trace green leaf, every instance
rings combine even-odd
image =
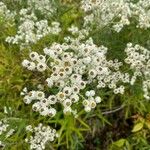
[[[140,122],[136,124],[135,125],[133,128],[132,132],[136,132],[141,130],[143,128],[144,124],[145,123]]]
[[[83,121],[81,120],[83,119],[77,118],[76,118],[81,124],[89,130],[90,130],[90,127]]]
[[[150,121],[148,120],[147,119],[145,123],[147,127],[149,130],[150,128]]]
[[[117,141],[114,143],[115,146],[120,147],[124,146],[124,145],[126,141],[126,139],[121,139]]]

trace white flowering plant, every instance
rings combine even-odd
[[[148,117],[150,106],[150,43],[149,39],[150,31],[150,4],[149,0],[81,0],[74,1],[60,0],[29,0],[25,1],[21,0],[3,0],[0,3],[0,17],[1,21],[0,38],[0,101],[0,145],[1,149],[24,150],[74,149],[84,150],[105,149],[115,150],[118,149],[136,149],[140,148],[150,149],[149,136],[150,123]]]

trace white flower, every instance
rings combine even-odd
[[[85,95],[88,97],[92,97],[95,96],[95,91],[93,90],[89,90],[91,91],[86,91]]]
[[[35,70],[36,66],[34,62],[29,62],[27,66],[27,69],[32,71]]]
[[[37,69],[40,73],[41,72],[45,71],[47,66],[45,65],[47,64],[39,62],[37,65]]]
[[[31,91],[28,93],[28,97],[32,100],[36,99],[37,96],[37,92],[35,91]]]
[[[65,87],[65,82],[62,80],[58,80],[56,84],[56,86],[59,86],[57,87],[61,89]]]
[[[57,93],[57,99],[62,102],[62,100],[63,102],[66,97],[66,94],[62,92],[58,92],[60,93]]]
[[[24,103],[29,104],[32,102],[32,98],[31,100],[30,97],[28,95],[23,98]]]
[[[97,96],[96,98],[95,96],[95,101],[96,103],[100,103],[102,101],[101,97]]]
[[[86,91],[85,95],[88,97],[92,96],[91,95],[90,91]]]
[[[83,58],[83,62],[86,64],[89,64],[91,61],[91,57],[88,56],[88,57]]]
[[[72,91],[71,87],[64,87],[63,91],[67,96],[71,95]]]
[[[67,99],[63,101],[64,108],[65,107],[70,107],[72,105],[72,101],[69,99]]]
[[[35,103],[32,105],[32,107],[33,111],[37,111],[36,112],[40,110],[41,106],[39,102]]]
[[[46,107],[42,107],[40,111],[40,114],[43,116],[47,116],[49,113],[49,109]],[[52,114],[51,116],[53,116]]]
[[[73,87],[72,85],[72,90],[74,94],[78,94],[80,91],[79,87],[75,85]]]
[[[78,74],[72,74],[70,80],[71,78],[71,82],[74,83],[74,82],[79,83],[77,82],[81,81],[81,76]]]
[[[90,106],[91,108],[95,108],[96,106],[96,102],[94,100],[90,100]]]
[[[31,52],[29,56],[30,56],[31,60],[34,61],[38,59],[39,54],[36,52]]]
[[[1,119],[0,122],[0,135],[1,135],[5,132],[6,132],[9,126],[10,125],[6,122],[4,121],[6,120]]]
[[[90,96],[93,96],[91,97],[95,96],[95,91],[93,90],[90,91]]]
[[[97,73],[97,71],[93,69],[89,71],[89,77],[94,78],[96,77]]]
[[[89,106],[87,106],[83,109],[87,112],[90,112],[91,111],[91,107]]]
[[[88,104],[90,104],[88,100],[85,100],[81,103],[86,107],[90,105]]]
[[[119,93],[119,89],[114,89],[114,94],[118,94]]]
[[[48,101],[50,104],[54,104],[58,101],[57,100],[56,96],[52,95],[51,94],[48,98]]]
[[[70,114],[72,111],[71,107],[65,107],[63,111],[65,115],[66,114]]]
[[[72,73],[72,68],[70,67],[65,67],[65,72],[68,76],[69,75]]]
[[[51,88],[52,87],[54,83],[52,79],[51,78],[47,78],[46,81],[46,82],[49,88],[50,87]]]
[[[51,57],[52,58],[57,58],[57,52],[54,51],[50,49],[46,48],[43,49],[45,50],[43,50],[45,54]]]
[[[26,126],[26,131],[34,132],[33,131],[33,129],[31,125],[27,125],[29,126]]]
[[[79,81],[77,85],[80,89],[84,89],[86,86],[86,82],[84,81]]]
[[[23,59],[22,66],[27,68],[29,63],[31,62],[26,59],[24,61]]]
[[[78,102],[79,100],[79,96],[76,94],[74,94],[70,96],[71,101],[74,103]]]
[[[45,56],[41,55],[40,54],[37,58],[37,61],[41,63],[45,63],[46,59]]]
[[[51,75],[51,79],[55,82],[59,81],[60,77],[58,73],[54,73],[52,74]]]
[[[41,100],[45,98],[45,93],[41,91],[37,91],[36,95],[36,99]]]

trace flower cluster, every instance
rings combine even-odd
[[[38,111],[40,114],[45,116],[48,115],[53,117],[56,113],[55,105],[58,103],[62,104],[64,113],[71,113],[76,114],[76,110],[73,110],[73,106],[80,102],[84,105],[85,111],[90,111],[91,109],[96,107],[96,104],[101,102],[101,97],[95,94],[99,89],[108,88],[112,90],[116,94],[123,94],[125,88],[123,83],[130,83],[130,77],[128,73],[122,73],[120,70],[122,63],[117,60],[107,60],[106,56],[107,52],[107,48],[103,46],[98,46],[94,44],[92,38],[90,38],[84,42],[83,41],[88,34],[88,31],[84,30],[79,30],[77,27],[73,26],[68,29],[73,35],[72,37],[70,36],[64,38],[65,43],[54,43],[49,47],[43,49],[45,55],[40,55],[35,52],[30,52],[30,58],[34,61],[38,61],[40,56],[42,56],[42,61],[43,61],[45,65],[44,69],[37,68],[34,62],[29,62],[28,60],[24,60],[22,64],[26,69],[32,70],[45,71],[46,65],[51,71],[50,76],[46,80],[47,86],[50,88],[56,87],[58,89],[58,93],[55,95],[48,95],[41,91],[33,91],[25,92],[24,103],[29,104],[34,101],[33,108],[34,111]],[[90,86],[91,84],[95,84],[95,89],[91,91],[86,91],[86,88]],[[85,91],[86,98],[84,95],[82,91]],[[45,64],[46,60],[47,64]],[[30,64],[33,63],[33,65]]]
[[[56,110],[57,109],[53,108],[53,106],[57,101],[56,96],[52,95],[51,95],[47,98],[46,99],[45,93],[39,90],[40,91],[33,91],[27,92],[27,89],[24,89],[22,93],[22,95],[25,95],[24,99],[23,99],[26,104],[30,104],[33,101],[35,101],[32,107],[33,110],[40,113],[40,115],[44,116],[48,116],[52,117],[55,116],[56,112]]]
[[[34,12],[29,9],[21,9],[20,12],[20,24],[18,28],[17,34],[14,36],[10,36],[6,38],[6,41],[9,43],[16,44],[20,44],[21,47],[28,46],[35,43],[42,38],[49,34],[53,34],[56,35],[61,31],[60,24],[57,22],[52,22],[50,27],[46,19],[42,20],[39,21],[34,13]]]
[[[7,132],[6,137],[7,138],[13,135],[15,131],[15,129],[11,129]]]
[[[57,134],[55,129],[53,129],[49,126],[44,126],[44,125],[40,123],[37,127],[34,127],[34,128],[30,125],[26,127],[26,132],[27,130],[30,134],[30,136],[25,139],[26,142],[30,144],[30,149],[41,150],[45,149],[46,144],[49,142],[50,142],[54,141],[57,136],[58,138],[58,134]]]
[[[7,23],[7,21],[11,21],[12,20],[13,22],[15,15],[15,13],[10,11],[7,7],[3,2],[0,2],[0,17],[2,17]]]
[[[56,9],[53,2],[49,0],[27,0],[27,6],[20,9],[17,13],[18,14],[9,11],[6,6],[3,2],[0,2],[0,15],[6,19],[8,20],[12,19],[15,20],[16,18],[19,25],[19,26],[16,24],[18,28],[17,27],[17,31],[16,35],[12,36],[8,36],[6,39],[6,42],[20,45],[21,50],[27,46],[30,46],[30,44],[34,44],[35,43],[42,38],[49,34],[52,34],[57,35],[61,30],[59,22],[51,22],[51,26],[47,18],[49,18],[54,13]],[[37,11],[40,12],[41,15],[43,15],[43,20],[39,20]],[[23,2],[22,0],[19,2]],[[19,17],[19,21],[18,19]]]
[[[96,106],[96,104],[101,102],[102,101],[101,97],[98,96],[94,97],[95,95],[95,91],[93,90],[89,90],[91,91],[86,91],[85,96],[86,94],[87,99],[83,100],[83,104],[85,108],[84,108],[86,112],[90,112],[92,110],[90,109],[94,109]]]
[[[10,126],[8,125],[6,120],[1,120],[0,123],[0,135],[2,135],[4,131],[5,132],[6,132],[8,127]]]
[[[21,49],[28,49],[30,50],[28,58],[24,59],[22,62],[22,66],[29,71],[33,71],[35,75],[30,77],[43,76],[40,80],[37,86],[33,85],[34,89],[27,87],[22,90],[23,102],[27,105],[31,105],[34,112],[41,115],[45,119],[54,117],[53,118],[52,122],[61,115],[73,114],[77,118],[83,108],[87,113],[106,106],[104,101],[109,99],[112,95],[110,94],[119,94],[119,102],[125,99],[126,95],[125,90],[134,85],[142,83],[143,97],[148,100],[150,100],[150,51],[147,49],[137,44],[128,43],[124,51],[126,57],[122,62],[116,58],[115,60],[107,57],[109,52],[108,48],[103,45],[95,44],[93,39],[97,39],[99,36],[93,34],[96,32],[90,32],[98,27],[102,28],[106,26],[112,27],[116,32],[120,32],[125,26],[135,25],[136,28],[145,29],[145,30],[150,28],[150,0],[140,0],[136,1],[132,0],[81,0],[81,8],[84,12],[74,15],[68,20],[67,19],[68,14],[78,10],[76,7],[72,9],[72,5],[63,7],[59,10],[63,11],[55,15],[58,20],[62,23],[62,29],[59,22],[53,21],[54,13],[57,13],[54,1],[50,0],[28,0],[24,3],[22,9],[18,8],[18,13],[13,13],[9,11],[4,3],[0,1],[0,18],[7,20],[13,20],[16,25],[16,34],[6,38],[6,42],[19,45]],[[25,142],[29,144],[30,149],[41,150],[46,149],[48,143],[53,142],[58,136],[57,132],[49,126],[46,126],[40,123],[36,127],[29,125],[26,128],[26,137]],[[13,129],[8,130],[10,127],[8,123],[3,119],[0,123],[0,135],[7,139],[16,131]],[[34,49],[41,39],[44,47],[42,53],[34,51],[32,51],[32,46]],[[5,105],[4,112],[7,115],[12,114],[11,106],[7,108]],[[113,45],[117,44],[116,40],[123,36],[115,36],[115,42]],[[5,146],[5,141],[0,141],[0,145]],[[55,42],[47,44],[48,39]],[[79,24],[79,28],[73,24],[69,26],[72,23]],[[121,40],[119,43],[126,41],[127,38]],[[82,20],[82,14],[85,20],[82,23]],[[17,0],[19,3],[25,0]],[[127,95],[133,92],[127,91]],[[104,33],[101,38],[105,37]],[[113,44],[105,44],[109,46]],[[64,122],[60,122],[61,126]],[[107,93],[102,92],[107,90]],[[81,21],[77,22],[79,18]],[[63,125],[61,131],[63,131]],[[61,111],[61,113],[56,112]]]
[[[85,26],[88,25],[90,24],[88,23],[95,23],[97,20],[97,22],[101,28],[102,27],[111,24],[114,30],[118,32],[120,32],[122,28],[126,25],[130,25],[131,23],[131,18],[137,22],[137,27],[145,29],[148,29],[150,26],[150,13],[149,9],[150,5],[150,1],[148,0],[140,0],[136,3],[131,2],[133,1],[124,0],[120,0],[114,1],[110,0],[104,1],[106,0],[82,0],[81,4],[81,8],[86,12],[88,12],[84,19],[85,21]]]
[[[4,137],[2,141],[0,141],[0,145],[1,147],[5,147],[5,139],[9,138],[14,132],[16,130],[12,129],[8,129],[11,127],[10,126],[6,119],[1,119],[0,122],[0,135],[2,135]]]
[[[150,0],[140,0],[135,4],[131,3],[130,6],[131,7],[133,16],[135,16],[136,19],[137,17],[137,27],[140,28],[146,29],[150,28],[150,9],[149,11],[150,4]]]
[[[52,15],[55,11],[55,7],[53,6],[51,1],[49,0],[41,0],[43,1],[39,0],[28,0],[28,4],[30,8],[31,6],[31,9],[40,11],[42,14],[48,16],[48,17]]]
[[[29,56],[30,56],[31,61],[27,60],[25,60],[22,62],[22,66],[28,69],[29,70],[33,71],[37,70],[37,71],[41,72],[45,71],[47,66],[45,60],[46,62],[46,59],[44,55],[40,55],[36,52],[31,52]]]
[[[149,91],[150,87],[150,51],[143,47],[137,44],[138,45],[133,46],[133,44],[132,43],[128,43],[127,45],[127,49],[126,47],[125,51],[127,55],[127,59],[126,57],[125,61],[128,65],[129,64],[131,69],[134,70],[134,74],[132,78],[131,79],[131,84],[132,86],[135,82],[138,76],[143,78],[143,86],[144,96],[146,99],[150,99]]]

